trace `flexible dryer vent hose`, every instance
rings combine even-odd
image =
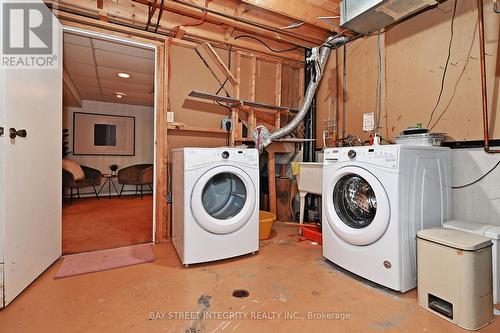
[[[263,126],[256,127],[252,133],[252,136],[256,146],[261,152],[275,140],[286,136],[293,132],[298,127],[305,117],[310,108],[312,102],[314,98],[321,79],[332,48],[340,46],[348,42],[350,38],[346,37],[335,37],[331,36],[320,46],[312,49],[312,56],[308,58],[308,62],[313,62],[315,69],[315,74],[309,84],[304,97],[303,104],[299,111],[289,124],[271,133]]]

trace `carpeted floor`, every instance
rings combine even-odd
[[[152,238],[153,201],[152,196],[145,196],[143,200],[135,196],[126,196],[121,198],[114,198],[110,199],[103,197],[99,200],[95,198],[85,198],[74,200],[72,206],[64,202],[62,219],[63,239],[62,244],[63,254],[77,253],[105,249],[150,242]]]

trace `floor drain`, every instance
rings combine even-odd
[[[249,292],[246,290],[240,289],[238,289],[233,291],[232,296],[238,298],[245,298],[249,296]]]

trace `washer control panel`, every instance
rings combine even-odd
[[[369,146],[349,147],[329,148],[324,151],[324,164],[327,164],[339,162],[359,162],[386,167],[395,168],[398,166],[398,158],[399,146],[395,145],[385,145],[381,146]]]

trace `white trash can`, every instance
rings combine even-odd
[[[493,263],[492,267],[493,275],[493,300],[494,304],[500,304],[500,226],[460,220],[450,220],[442,224],[444,228],[459,230],[483,236],[490,239],[493,243],[492,252],[492,259]]]
[[[477,235],[456,230],[437,228],[418,231],[417,236],[418,295],[419,305],[443,318],[448,320],[465,329],[476,330],[494,321],[493,308],[492,285],[492,263],[491,252],[492,242],[487,238]]]

